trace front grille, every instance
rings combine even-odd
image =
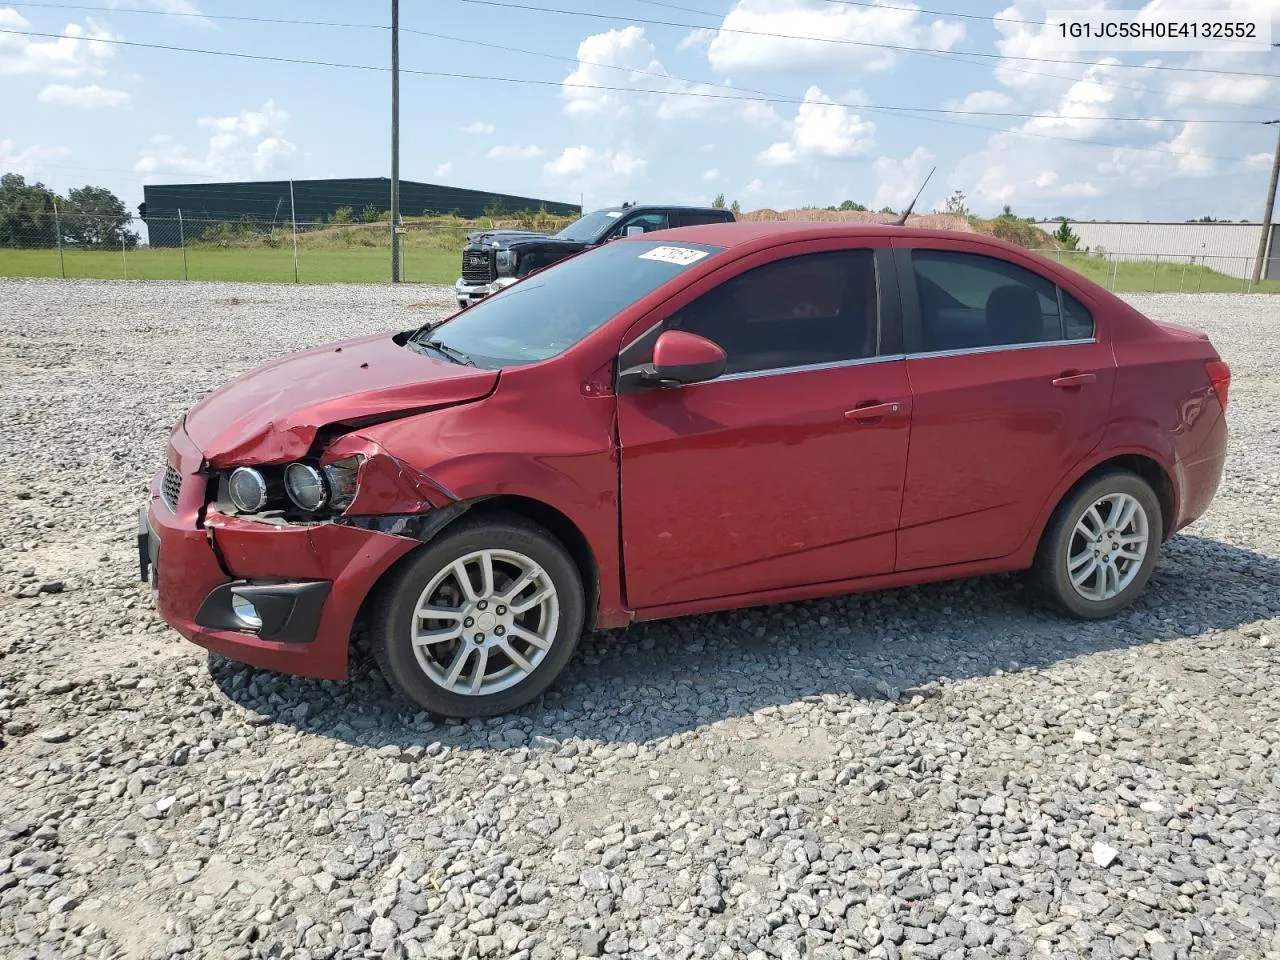
[[[181,490],[182,484],[181,474],[171,466],[166,466],[161,486],[161,494],[164,501],[171,511],[175,511]]]
[[[490,252],[482,250],[464,250],[462,257],[462,278],[466,283],[475,284],[485,284],[494,280],[493,259]]]

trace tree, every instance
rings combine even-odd
[[[12,247],[54,247],[58,241],[55,225],[55,204],[58,197],[41,183],[27,184],[24,177],[18,174],[11,173],[0,176],[0,245]]]
[[[839,210],[844,211],[853,211],[864,212],[868,209],[863,205],[850,200],[845,200],[840,205]]]
[[[354,218],[354,214],[353,209],[349,206],[343,206],[336,209],[333,213],[331,219],[331,223],[338,224],[349,224],[353,222]]]
[[[1066,250],[1075,250],[1079,242],[1079,237],[1071,229],[1068,220],[1064,217],[1059,217],[1060,225],[1053,235],[1054,239]]]
[[[966,198],[962,191],[958,189],[945,201],[945,212],[948,214],[963,217],[967,217],[971,214],[965,203]]]
[[[715,209],[724,209],[726,205],[725,197],[723,193],[719,193],[712,202],[711,206]]]
[[[734,200],[730,207],[731,212],[736,216],[741,213],[741,210],[738,201]]]
[[[886,205],[881,208],[878,212],[882,214],[897,216],[897,212],[890,206]]]
[[[360,217],[361,221],[365,223],[372,223],[377,222],[380,218],[381,214],[378,208],[372,204],[368,204],[362,211]]]
[[[128,228],[133,219],[132,215],[116,195],[106,188],[86,185],[85,187],[70,190],[60,218],[65,242],[90,247],[125,247],[131,249],[138,244],[138,235]]]

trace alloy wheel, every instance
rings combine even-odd
[[[1149,548],[1150,538],[1149,523],[1146,511],[1138,499],[1127,493],[1111,493],[1097,500],[1086,509],[1075,524],[1067,550],[1067,575],[1076,593],[1086,600],[1100,602],[1109,600],[1119,595],[1138,577]]]
[[[555,640],[560,614],[559,596],[549,574],[536,561],[512,549],[489,549],[470,552],[440,570],[421,593],[415,606],[411,628],[412,649],[419,666],[434,683],[455,694],[482,696],[506,690],[525,680],[543,661]]]

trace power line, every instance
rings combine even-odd
[[[11,2],[9,6],[87,11],[124,14],[296,26],[312,26],[355,29],[390,30],[387,24],[361,23],[200,13],[184,11],[108,7],[85,4],[40,2]],[[1208,98],[1112,81],[1093,80],[1092,83],[1111,88],[1132,90],[1170,98],[1259,111],[1268,109],[1259,105],[1215,98]],[[472,44],[610,69],[629,69],[618,65],[597,63],[483,42],[469,38],[457,37],[403,27],[400,32],[463,43]],[[946,51],[939,53],[917,50],[920,55],[955,63],[986,68],[987,64],[956,58],[972,55],[961,51]],[[1001,64],[998,69],[1074,83],[1080,78]],[[656,0],[638,0],[658,6],[720,19],[720,14]],[[714,86],[710,81],[696,81],[671,75],[673,79]],[[657,76],[644,71],[633,70],[629,72]],[[853,0],[828,0],[828,2],[853,2]],[[901,7],[891,9],[913,9]]]
[[[1109,80],[1091,79],[1090,83],[1110,88],[1136,91],[1176,99],[1259,111],[1270,110],[1268,107],[1236,101],[1202,97]],[[989,63],[956,58],[981,55],[958,51],[948,51],[937,53],[915,50],[919,55],[947,62],[987,69]],[[996,69],[1026,75],[1060,80],[1071,83],[1079,82],[1080,78],[1013,66],[1007,63],[1000,63]],[[657,0],[637,0],[640,2],[710,17],[721,20],[721,14]],[[707,26],[694,28],[715,32],[719,28]],[[1107,66],[1130,66],[1125,64],[1107,64]],[[828,0],[828,2],[841,2],[841,0]],[[1020,23],[1025,21],[1010,21]]]
[[[402,68],[402,73],[449,79],[486,81],[535,86],[569,87],[633,94],[689,97],[732,101],[801,104],[807,102],[892,113],[911,117],[918,113],[963,115],[979,113],[975,111],[945,110],[941,108],[889,107],[860,104],[847,104],[831,101],[806,101],[802,98],[773,96],[733,96],[702,91],[656,90],[596,84],[574,84],[566,82]],[[388,67],[261,54],[215,50],[110,38],[98,38],[90,41],[141,48],[261,61],[386,73]],[[979,129],[1071,143],[1082,143],[1115,148],[1237,162],[1243,158],[1116,143],[1071,137],[1063,137],[1023,130],[1007,130],[976,125],[969,125]],[[1157,122],[1156,118],[1095,118],[1026,114],[999,114],[1023,119],[1100,120],[1119,122]],[[0,33],[47,38],[62,38],[61,34],[0,28]],[[1216,120],[1158,121],[1187,123],[1202,122],[1248,124],[1254,121]],[[927,120],[932,118],[915,116],[914,119]],[[940,121],[961,125],[958,121]]]
[[[1095,66],[1096,62],[1088,61],[1015,56],[998,53],[963,52],[932,48],[839,38],[784,34],[725,27],[721,25],[717,30],[722,33],[799,41],[878,48],[899,52],[978,57],[990,60],[1007,60],[1083,66]],[[700,30],[711,29],[703,25],[691,24],[632,17],[619,17],[612,15],[510,2],[506,0],[457,0],[457,2],[492,7],[616,21],[623,20],[630,23]],[[1268,74],[1246,71],[1206,69],[1159,64],[1119,64],[1112,65],[1119,67],[1193,73],[1206,73],[1233,76],[1280,78],[1280,74]]]

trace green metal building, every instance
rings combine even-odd
[[[385,212],[390,208],[390,180],[384,177],[144,185],[144,202],[138,206],[141,219],[146,222],[151,246],[179,246],[182,234],[196,236],[211,223],[248,221],[265,227],[330,219],[337,209],[348,206],[357,217],[369,206]],[[467,219],[481,216],[498,204],[506,212],[546,210],[550,214],[571,216],[581,214],[578,205],[525,197],[400,180],[400,208],[402,217],[455,213]]]

